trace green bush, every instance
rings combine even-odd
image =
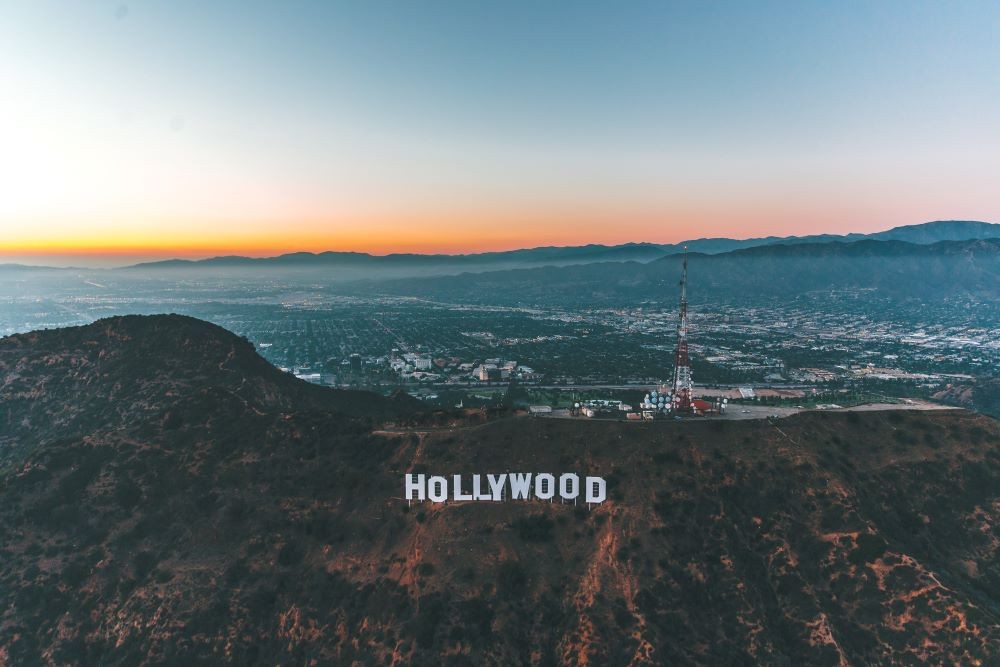
[[[547,516],[543,514],[538,514],[518,519],[512,524],[521,539],[527,542],[551,542],[554,536],[555,523]]]

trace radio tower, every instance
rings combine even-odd
[[[683,271],[680,283],[680,310],[677,331],[677,345],[676,345],[672,395],[671,402],[675,414],[692,414],[692,392],[693,384],[688,352],[687,333],[688,328],[686,291],[687,279],[687,249],[685,245],[685,255],[683,261]]]

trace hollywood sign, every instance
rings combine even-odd
[[[444,476],[429,476],[422,474],[406,474],[404,484],[405,490],[404,499],[408,501],[415,500],[439,503],[449,501],[485,501],[528,500],[532,499],[551,500],[557,496],[561,499],[575,501],[579,498],[588,503],[603,503],[607,497],[606,482],[602,477],[586,476],[582,483],[579,475],[568,473],[557,476],[549,473],[504,473],[483,475],[473,474],[470,479],[458,474],[450,476],[451,480]]]

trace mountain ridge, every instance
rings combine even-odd
[[[631,242],[617,245],[591,244],[580,246],[546,246],[479,253],[446,254],[395,253],[380,255],[350,251],[298,252],[269,257],[255,258],[233,255],[194,260],[177,259],[143,263],[121,268],[134,269],[205,266],[249,266],[309,264],[321,264],[331,262],[374,264],[381,262],[416,263],[448,262],[457,264],[480,262],[488,263],[510,261],[570,261],[588,256],[600,258],[635,255],[645,261],[664,255],[683,251],[686,246],[690,251],[714,254],[763,245],[794,244],[871,239],[930,243],[946,240],[968,240],[986,238],[1000,238],[1000,224],[975,221],[935,221],[903,226],[870,234],[853,233],[842,235],[826,234],[782,237],[772,236],[746,239],[712,238],[699,238],[672,244],[659,244],[648,242]]]
[[[897,227],[876,233],[822,234],[784,237],[772,236],[746,239],[714,238],[699,238],[672,244],[632,242],[617,245],[589,244],[578,246],[545,246],[479,253],[446,254],[395,253],[379,255],[353,251],[295,252],[267,257],[228,255],[199,259],[168,259],[104,269],[38,266],[10,263],[0,265],[0,275],[36,272],[120,272],[125,274],[169,276],[186,272],[206,272],[219,274],[279,270],[290,276],[315,274],[326,279],[338,281],[423,277],[553,266],[570,266],[609,262],[632,262],[647,263],[685,251],[715,255],[756,247],[854,242],[863,240],[902,241],[924,245],[945,241],[965,241],[1000,237],[1000,224],[975,221],[936,221]]]
[[[600,306],[634,306],[653,301],[675,302],[682,261],[687,258],[689,265],[689,297],[696,300],[699,294],[713,294],[712,298],[751,300],[792,298],[814,291],[873,289],[886,298],[936,300],[968,296],[989,301],[1000,298],[1000,239],[945,241],[922,245],[895,240],[866,239],[861,241],[764,245],[716,254],[690,252],[668,255],[652,262],[609,262],[553,267],[535,267],[466,273],[455,276],[432,276],[352,282],[339,289],[357,294],[415,296],[453,302],[486,302],[510,305],[557,305],[570,298]]]

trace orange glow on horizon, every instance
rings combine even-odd
[[[104,219],[98,222],[31,220],[7,227],[0,239],[0,257],[100,258],[125,263],[133,259],[200,258],[224,255],[269,256],[295,252],[353,251],[381,255],[396,253],[465,254],[547,246],[613,245],[632,242],[671,243],[706,237],[750,238],[755,237],[879,231],[898,225],[922,222],[935,218],[914,214],[903,217],[866,201],[840,202],[805,220],[801,213],[809,205],[808,196],[781,201],[699,203],[675,202],[668,206],[629,206],[618,203],[603,203],[587,207],[544,204],[483,210],[413,211],[403,215],[389,211],[368,211],[348,217],[308,217],[285,220],[249,219],[206,219],[149,217],[134,221]]]
[[[675,232],[676,239],[664,239],[663,226],[655,239],[647,238],[652,226],[649,222],[624,225],[619,220],[626,218],[634,221],[647,217],[595,211],[573,214],[547,212],[530,215],[504,213],[456,215],[415,215],[386,218],[359,218],[349,221],[332,220],[223,222],[189,221],[168,225],[161,221],[148,223],[148,229],[126,224],[105,224],[82,234],[78,223],[57,237],[45,224],[34,225],[44,233],[26,231],[16,238],[0,242],[0,253],[8,255],[94,256],[121,257],[142,255],[149,256],[193,258],[235,254],[259,257],[295,252],[351,251],[379,255],[395,253],[431,253],[456,254],[511,250],[525,247],[581,245],[592,243],[616,244],[637,241],[670,242],[681,239],[682,233]],[[173,229],[170,235],[157,233],[164,228]]]

